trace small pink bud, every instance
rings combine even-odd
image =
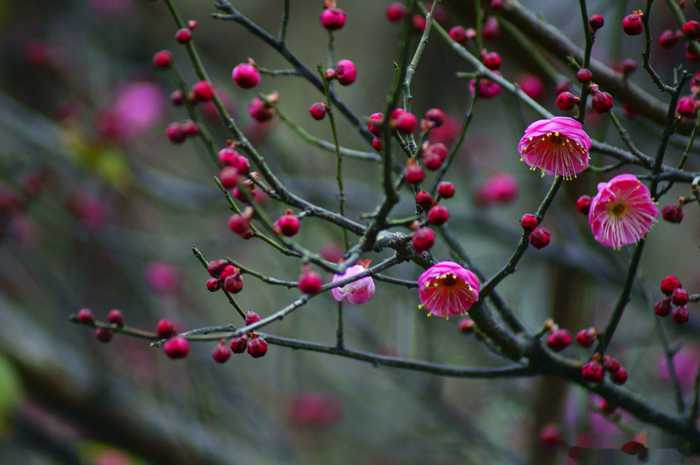
[[[244,89],[248,89],[256,87],[260,82],[261,78],[258,69],[253,65],[249,63],[242,63],[233,68],[232,73],[232,79],[238,86]]]
[[[537,216],[533,214],[528,213],[521,216],[520,225],[524,231],[532,231],[538,226],[539,222]]]
[[[625,33],[632,36],[641,34],[643,30],[642,12],[640,10],[636,10],[631,13],[623,18],[622,22],[622,26]]]
[[[209,278],[206,282],[206,286],[209,291],[212,292],[218,291],[220,288],[220,282],[218,278]]]
[[[189,353],[189,344],[188,340],[183,337],[178,336],[170,339],[164,343],[163,348],[164,351],[167,356],[172,359],[182,359],[186,358]]]
[[[166,134],[168,138],[172,143],[177,144],[184,142],[187,136],[181,124],[177,122],[173,122],[168,125],[166,129]]]
[[[423,170],[417,162],[413,159],[409,159],[409,160],[404,171],[404,176],[407,183],[412,184],[417,184],[423,181],[425,174]]]
[[[466,43],[467,40],[466,31],[464,27],[458,25],[453,27],[449,31],[449,36],[456,42],[462,44]]]
[[[548,229],[542,227],[538,227],[530,234],[529,239],[530,244],[537,249],[541,249],[545,247],[550,243],[551,235]]]
[[[193,85],[192,90],[194,96],[197,101],[202,102],[206,102],[210,101],[214,99],[214,87],[210,82],[202,80],[198,82]]]
[[[613,106],[613,99],[612,95],[606,92],[600,91],[593,94],[591,101],[593,109],[599,113],[605,113],[609,111]]]
[[[674,31],[670,30],[665,30],[658,36],[658,43],[660,47],[667,49],[674,47],[679,41],[679,36]]]
[[[114,325],[118,327],[124,327],[124,319],[123,315],[121,311],[117,309],[111,309],[108,313],[107,320],[109,323]]]
[[[554,351],[558,352],[563,350],[569,346],[572,342],[572,338],[569,332],[565,329],[556,329],[551,331],[547,338],[547,345]]]
[[[331,31],[342,29],[346,23],[347,15],[345,11],[339,8],[327,8],[322,11],[320,18],[320,22],[323,27],[328,30]]]
[[[337,62],[335,69],[335,77],[342,86],[347,86],[355,82],[357,74],[356,66],[352,61],[347,59],[344,59]]]
[[[444,199],[448,199],[452,198],[455,194],[455,187],[453,183],[449,182],[440,182],[438,186],[438,195]]]
[[[367,126],[368,131],[375,136],[381,136],[382,128],[384,117],[383,113],[377,112],[370,115],[368,119]]]
[[[579,330],[576,335],[576,340],[579,345],[585,348],[591,347],[597,338],[597,333],[595,328],[587,328]]]
[[[247,338],[246,334],[241,336],[232,338],[230,345],[230,348],[233,353],[242,353],[246,351],[247,345]]]
[[[675,323],[681,325],[687,323],[689,319],[689,312],[686,306],[679,306],[674,309],[672,313],[672,318]]]
[[[603,27],[604,25],[604,19],[603,15],[597,14],[593,14],[589,19],[589,24],[591,28],[594,32]]]
[[[104,343],[109,343],[111,340],[113,336],[113,332],[112,330],[108,328],[99,327],[95,329],[95,336],[98,341]]]
[[[694,96],[684,96],[679,99],[677,105],[676,110],[679,115],[685,118],[694,119],[697,115],[697,105]]]
[[[94,324],[94,317],[92,311],[86,308],[83,308],[78,311],[76,315],[75,320],[81,323],[90,325]]]
[[[434,204],[434,200],[432,196],[428,192],[424,191],[417,191],[415,198],[416,203],[425,211],[429,210]]]
[[[448,221],[449,217],[449,210],[445,207],[441,205],[434,205],[429,211],[427,215],[427,220],[429,224],[436,225],[440,225],[444,224]]]
[[[424,116],[424,119],[431,122],[434,127],[440,127],[444,124],[446,120],[446,116],[443,110],[436,108],[432,108],[427,110]]]
[[[581,368],[581,375],[584,380],[585,381],[593,383],[600,383],[603,381],[604,371],[603,366],[597,361],[592,360],[585,363]]]
[[[576,204],[576,211],[581,214],[588,215],[592,199],[589,195],[582,195],[577,198]]]
[[[665,297],[656,302],[654,306],[654,310],[656,315],[662,317],[668,316],[670,314],[672,306],[671,305],[671,300],[669,297]]]
[[[320,120],[324,119],[327,111],[327,107],[325,103],[321,102],[313,103],[309,109],[310,116],[315,120]]]
[[[247,311],[245,315],[245,325],[247,326],[255,323],[261,320],[261,316],[256,312],[252,311]]]
[[[673,275],[668,275],[661,280],[660,284],[660,288],[661,292],[670,297],[676,289],[681,287],[681,283],[677,277]]]
[[[262,357],[267,353],[268,347],[268,343],[261,337],[257,336],[250,340],[247,345],[247,350],[249,354],[254,358],[258,358]]]
[[[612,374],[611,377],[612,380],[615,384],[622,385],[626,383],[628,378],[628,373],[627,371],[624,367],[620,367],[617,371]]]
[[[389,22],[398,22],[404,19],[408,12],[406,8],[403,3],[399,2],[393,2],[387,6],[385,13],[386,17]]]
[[[263,123],[268,121],[273,118],[274,114],[273,108],[267,105],[263,100],[258,97],[254,97],[251,101],[248,106],[248,112],[251,118],[259,123]]]
[[[207,266],[207,270],[210,276],[215,278],[219,277],[223,269],[229,264],[227,260],[221,259],[215,259],[217,260],[212,260],[208,262]]]
[[[689,20],[682,24],[682,31],[684,35],[690,39],[696,39],[700,38],[700,22],[693,20]]]
[[[298,232],[300,228],[300,222],[299,218],[290,211],[288,211],[278,219],[275,223],[275,229],[281,234],[287,237],[291,237],[295,236]]]
[[[212,356],[213,360],[217,363],[222,364],[229,360],[231,354],[231,350],[225,345],[223,341],[220,341],[216,346],[213,352],[212,351]]]
[[[156,333],[158,338],[162,339],[166,339],[171,337],[176,334],[176,329],[173,323],[166,319],[162,319],[157,322],[156,328]]]
[[[239,180],[238,171],[234,167],[226,166],[220,171],[219,176],[220,181],[224,188],[230,190],[237,186]]]
[[[153,64],[158,68],[164,69],[169,68],[172,64],[173,59],[172,54],[169,50],[163,50],[156,52],[153,56]]]
[[[564,111],[568,111],[574,108],[580,102],[580,98],[574,94],[568,91],[565,91],[560,93],[556,96],[555,103],[558,109]]]
[[[461,333],[469,333],[473,331],[475,326],[475,325],[474,321],[470,318],[464,318],[460,320],[458,324],[458,328]]]
[[[432,229],[426,227],[422,227],[413,233],[412,238],[412,244],[415,251],[419,253],[426,251],[431,249],[434,244],[435,238],[435,234]]]
[[[684,215],[683,210],[681,206],[676,204],[677,205],[667,205],[662,208],[662,216],[665,221],[672,223],[681,223],[683,219]]]
[[[192,33],[190,29],[186,28],[182,28],[177,31],[176,32],[175,37],[176,41],[182,44],[185,44],[190,42],[192,38]]]
[[[234,214],[229,217],[228,224],[229,229],[241,237],[245,239],[251,238],[254,234],[250,227],[250,223],[248,219],[243,216],[238,214]]]
[[[679,306],[683,306],[687,304],[689,300],[689,295],[687,291],[682,288],[676,288],[673,292],[671,297],[673,305]]]
[[[586,83],[591,81],[593,77],[592,71],[590,69],[586,68],[582,68],[577,71],[576,76],[578,81],[582,83]]]
[[[321,291],[322,285],[322,279],[320,275],[309,268],[305,268],[299,277],[298,282],[298,287],[302,293],[312,295],[317,294]]]

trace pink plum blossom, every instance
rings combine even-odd
[[[363,304],[368,302],[375,294],[375,285],[371,276],[366,276],[343,286],[332,288],[331,293],[334,299],[339,302],[346,301],[353,304]],[[342,275],[334,275],[332,281],[334,283],[367,271],[365,266],[359,265],[350,266]]]
[[[658,210],[651,197],[649,189],[635,176],[631,174],[623,174],[615,177],[608,182],[598,184],[598,192],[592,200],[590,207],[588,220],[595,239],[601,244],[611,248],[618,249],[625,245],[636,243],[646,235],[656,221]]]
[[[479,300],[480,283],[478,278],[474,273],[454,262],[444,261],[432,266],[422,273],[418,279],[419,296],[422,308],[427,310],[429,315],[447,318],[464,314]]]
[[[591,147],[591,139],[584,130],[580,122],[570,117],[554,117],[536,121],[529,125],[519,142],[518,149],[522,160],[533,169],[539,169],[549,175],[571,178],[585,170],[589,165],[589,151]]]

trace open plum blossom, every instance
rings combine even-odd
[[[331,293],[334,299],[339,302],[346,301],[353,304],[363,304],[368,302],[375,294],[375,285],[371,276],[366,276],[343,286],[332,288]],[[334,275],[332,281],[334,283],[356,275],[366,271],[366,267],[360,264],[348,268],[342,275]]]
[[[522,160],[533,169],[539,169],[549,175],[572,178],[589,167],[589,151],[591,147],[591,139],[583,129],[581,123],[571,117],[554,117],[536,121],[528,126],[518,145],[518,150]]]
[[[631,174],[623,174],[612,178],[608,183],[598,183],[598,192],[592,200],[590,207],[588,220],[595,239],[600,243],[611,248],[618,249],[625,245],[636,243],[646,235],[656,221],[658,210],[652,199],[648,188],[635,176]]]
[[[474,273],[454,262],[444,260],[429,268],[420,275],[418,279],[419,296],[421,303],[419,308],[427,310],[429,315],[447,318],[467,313],[470,309],[479,299],[480,283],[478,278]]]

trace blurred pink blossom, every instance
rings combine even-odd
[[[292,424],[299,426],[314,427],[321,427],[323,428],[332,426],[338,422],[342,415],[342,406],[340,400],[330,394],[317,392],[303,392],[294,396],[290,403],[289,417]]]
[[[147,284],[155,291],[162,294],[168,294],[174,292],[179,288],[180,278],[175,266],[169,263],[157,261],[155,261],[148,264],[145,272]]]
[[[476,203],[483,206],[487,206],[496,203],[507,203],[517,198],[518,192],[518,185],[516,179],[511,175],[504,173],[498,173],[488,178],[482,186],[477,191],[475,197]]]
[[[685,346],[674,356],[673,362],[680,384],[683,390],[689,392],[692,388],[696,374],[700,368],[700,346]],[[671,378],[665,356],[660,355],[657,363],[658,371],[658,375],[663,381],[670,382]]]
[[[116,450],[105,450],[98,454],[94,462],[94,465],[130,465],[131,463],[129,457],[125,454]]]

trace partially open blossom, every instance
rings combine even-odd
[[[471,271],[454,262],[444,261],[434,265],[421,274],[418,280],[419,296],[421,303],[421,308],[427,310],[429,315],[447,318],[467,313],[470,309],[479,299],[480,283],[478,277]]]
[[[346,301],[353,304],[363,304],[371,300],[375,293],[375,285],[371,276],[366,276],[343,286],[332,288],[331,293],[334,299],[339,302]],[[355,265],[350,267],[342,275],[333,275],[332,282],[334,283],[341,281],[366,271],[365,267],[361,265]]]
[[[518,150],[523,161],[533,169],[539,169],[548,175],[561,176],[568,178],[573,177],[585,170],[589,164],[589,152],[591,145],[591,139],[584,130],[580,122],[570,117],[554,117],[536,121],[528,126],[518,145]]]
[[[615,177],[606,183],[599,183],[598,192],[591,202],[589,214],[589,223],[595,239],[600,243],[606,246],[618,249],[625,245],[636,243],[646,235],[656,221],[658,210],[652,199],[648,188],[635,176],[631,174],[623,174]]]

